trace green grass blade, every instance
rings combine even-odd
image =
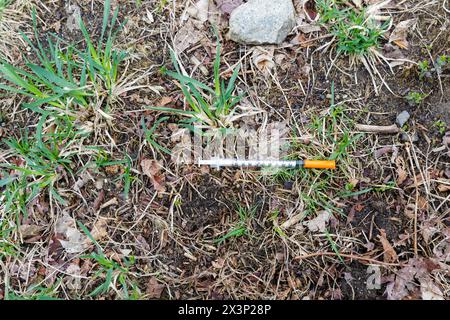
[[[104,7],[103,18],[101,35],[98,44],[98,48],[101,48],[106,29],[108,25],[108,21],[109,19],[111,6],[110,4],[110,0],[105,0]]]

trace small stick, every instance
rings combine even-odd
[[[406,148],[410,162],[411,166],[411,169],[414,175],[415,187],[415,198],[414,217],[414,221],[413,219],[414,225],[414,233],[413,244],[414,254],[416,258],[418,256],[417,231],[417,226],[418,206],[418,202],[419,190],[418,185],[417,176],[415,172],[414,165],[411,155],[410,149],[408,145]]]
[[[367,125],[360,124],[356,124],[356,128],[360,131],[373,133],[392,134],[398,133],[401,130],[395,124],[388,126]]]

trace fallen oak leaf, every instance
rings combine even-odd
[[[420,282],[420,290],[423,299],[435,298],[435,295],[439,295],[440,291],[432,282],[429,274],[434,270],[442,268],[431,259],[421,258],[411,258],[401,269],[397,271],[394,280],[388,283],[386,287],[387,300],[401,300],[412,294],[415,295],[418,290],[417,289],[416,281]]]

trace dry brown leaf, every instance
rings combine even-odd
[[[386,289],[387,296],[388,300],[400,300],[408,296],[412,291],[416,290],[416,286],[414,282],[416,276],[419,277],[423,276],[427,271],[422,260],[413,258],[408,261],[407,265],[398,271],[393,281],[387,284]]]
[[[398,156],[395,161],[397,168],[397,185],[401,185],[407,178],[408,176],[406,170],[403,168],[405,168],[405,164],[404,159],[400,156]]]
[[[389,62],[389,64],[392,68],[398,66],[403,65],[405,62],[406,58],[401,49],[396,46],[392,45],[393,44],[386,43],[383,47],[383,55],[387,58],[391,59]]]
[[[83,251],[86,247],[86,236],[79,231],[76,227],[76,223],[74,219],[66,213],[62,213],[64,214],[58,218],[55,224],[55,232],[58,236],[57,240],[58,240],[63,248],[69,253],[78,253]],[[64,238],[58,238],[62,236]]]
[[[413,181],[414,182],[405,186],[405,189],[409,189],[418,187],[422,185],[423,183],[424,185],[424,181],[422,177],[423,176],[416,176],[417,183]]]
[[[442,292],[434,283],[430,275],[431,272],[439,269],[446,270],[446,264],[440,264],[433,260],[424,258],[411,258],[401,269],[397,271],[394,280],[387,284],[386,289],[387,298],[390,300],[400,300],[409,296],[422,297],[422,299],[440,299],[442,296]],[[418,289],[417,280],[420,284],[420,293]]]
[[[212,266],[217,269],[221,269],[223,268],[225,263],[225,259],[221,258],[220,258],[216,259],[216,260],[212,262]]]
[[[428,201],[426,197],[418,196],[417,201],[417,206],[419,210],[428,210],[428,205],[429,205]]]
[[[406,49],[410,46],[407,40],[408,31],[410,31],[412,27],[416,22],[418,18],[413,18],[415,19],[411,19],[403,21],[397,24],[397,25],[391,34],[388,42],[392,42],[402,49]]]
[[[149,177],[153,185],[154,189],[158,192],[164,192],[165,190],[164,184],[165,180],[165,179],[164,175],[160,173],[161,167],[160,163],[158,161],[150,159],[143,159],[141,162],[141,167],[144,174]]]
[[[436,228],[436,222],[430,221],[426,221],[422,223],[420,230],[421,233],[425,242],[428,244],[434,235],[438,232],[439,232],[438,228]]]
[[[165,96],[163,97],[162,97],[158,104],[158,106],[163,107],[167,105],[173,101],[173,99],[171,97]]]
[[[44,227],[36,225],[22,224],[21,224],[19,228],[19,231],[23,239],[24,238],[25,239],[34,237],[39,236],[44,229]]]
[[[402,167],[398,167],[397,172],[398,175],[397,180],[397,185],[401,185],[407,178],[407,173]]]
[[[450,185],[446,184],[439,184],[437,187],[437,189],[441,192],[446,192],[450,191]]]
[[[374,158],[379,158],[388,153],[393,152],[393,146],[387,146],[380,148],[374,151]]]
[[[413,219],[415,215],[415,205],[411,203],[410,203],[406,205],[405,208],[404,212],[405,216],[411,219]]]
[[[384,252],[384,262],[389,263],[395,262],[399,259],[394,249],[387,239],[386,234],[384,229],[380,229],[380,232],[379,239],[382,244]]]
[[[305,42],[306,40],[306,38],[304,34],[302,33],[300,33],[298,34],[291,39],[290,44],[295,45],[299,45]]]
[[[66,273],[68,275],[64,277],[64,282],[67,287],[71,290],[77,290],[81,289],[81,278],[80,280],[81,270],[79,264],[78,266],[78,261],[75,260],[74,262],[69,265],[65,271],[65,275]]]
[[[119,165],[110,165],[105,167],[105,171],[108,175],[109,174],[113,175],[119,173],[120,170],[121,172],[121,166]]]
[[[290,227],[295,225],[299,223],[305,215],[303,214],[305,213],[302,213],[295,215],[290,218],[284,222],[281,226],[281,228],[286,229],[290,228]]]
[[[433,282],[428,276],[427,278],[421,280],[420,283],[420,287],[421,295],[423,300],[445,300],[442,292]]]
[[[183,27],[179,29],[174,38],[174,49],[178,55],[193,45],[199,42],[203,37],[204,39],[204,34],[196,28],[193,22],[189,19]]]
[[[161,298],[161,296],[164,290],[165,286],[166,285],[161,284],[155,277],[151,277],[147,285],[146,294],[147,292],[147,297],[151,299],[157,299]]]
[[[270,72],[275,66],[275,64],[273,60],[274,52],[274,48],[275,47],[272,46],[268,47],[254,47],[252,50],[252,61],[253,63],[263,74],[268,75]]]
[[[308,221],[302,223],[311,231],[314,232],[325,232],[326,228],[326,226],[331,218],[332,215],[330,211],[324,210],[318,213],[317,217]]]
[[[90,232],[93,238],[97,241],[102,239],[108,236],[107,227],[108,226],[107,219],[104,217],[99,217],[96,222],[95,222],[91,231]]]

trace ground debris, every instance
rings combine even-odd
[[[406,265],[396,272],[395,279],[387,284],[386,290],[387,298],[390,300],[401,300],[411,295],[414,297],[421,293],[423,299],[434,299],[442,297],[442,293],[438,287],[434,283],[430,276],[430,272],[439,269],[439,265],[426,258],[410,258]]]
[[[150,178],[151,181],[154,188],[157,192],[164,192],[165,190],[165,175],[160,172],[161,170],[161,165],[158,161],[150,159],[143,159],[141,162],[141,166],[143,174]]]
[[[398,46],[403,49],[408,49],[409,45],[409,43],[407,40],[407,36],[409,31],[410,31],[417,21],[417,19],[413,18],[415,19],[411,19],[399,22],[391,34],[388,42],[392,42]]]
[[[319,212],[316,217],[310,220],[303,222],[304,225],[312,232],[324,232],[326,231],[326,227],[332,216],[331,212],[327,211],[329,210],[326,210]]]

